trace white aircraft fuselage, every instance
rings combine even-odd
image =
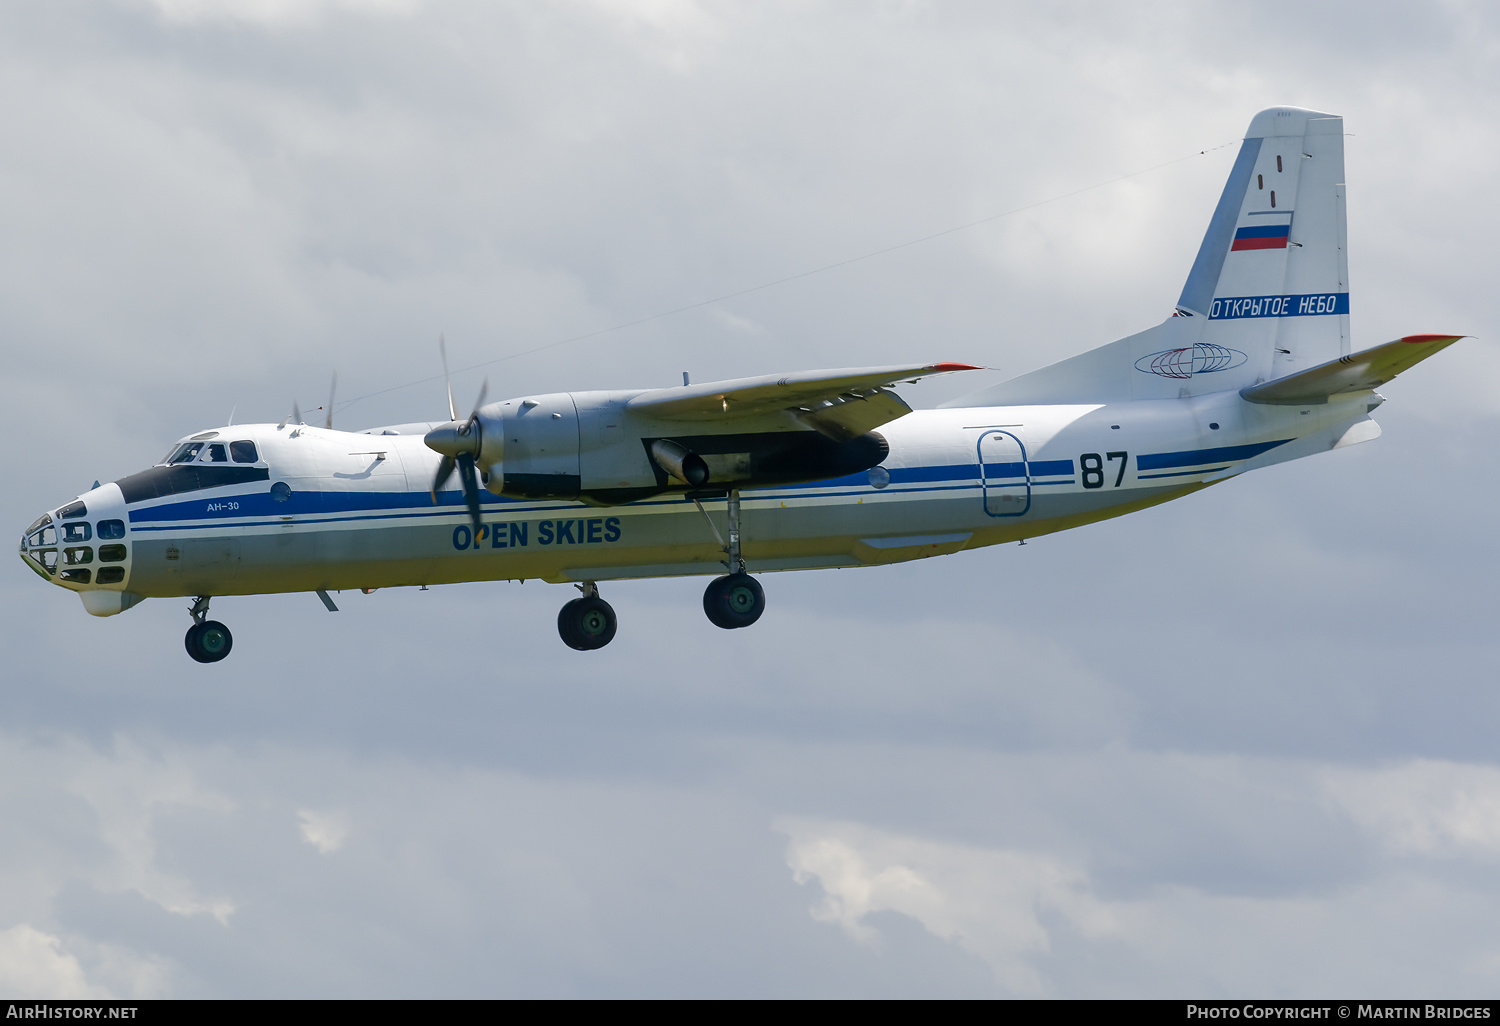
[[[491,580],[583,581],[725,572],[725,496],[701,498],[708,519],[682,489],[619,505],[483,495],[478,538],[458,491],[428,493],[440,457],[424,445],[425,424],[362,434],[292,424],[222,427],[192,436],[203,445],[193,462],[159,466],[146,474],[196,476],[209,486],[148,498],[133,481],[104,484],[78,498],[86,511],[34,533],[23,553],[50,580],[82,594],[90,611],[114,611],[137,598],[368,589]],[[1333,447],[1367,418],[1371,393],[1306,408],[1252,404],[1231,391],[1184,400],[1150,400],[1074,406],[986,407],[915,411],[881,428],[890,452],[875,470],[802,484],[742,490],[742,556],[751,572],[858,566],[896,562],[1035,537],[1160,503],[1251,468]],[[252,442],[255,462],[210,462],[209,443]],[[124,529],[107,540],[96,525],[113,520]],[[113,581],[97,583],[105,567],[120,567]],[[213,485],[215,474],[243,480]],[[571,399],[549,396],[543,407]]]

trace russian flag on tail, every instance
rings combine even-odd
[[[1289,224],[1261,226],[1255,225],[1238,228],[1231,247],[1231,252],[1245,250],[1286,249],[1289,241]]]

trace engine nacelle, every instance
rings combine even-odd
[[[580,489],[578,416],[570,393],[559,393],[504,401],[485,407],[480,417],[485,430],[480,463],[490,475],[484,486],[491,492],[519,498],[546,498],[577,499]]]
[[[847,439],[836,439],[798,424],[788,429],[733,432],[704,431],[705,424],[657,421],[634,415],[627,407],[631,393],[555,393],[488,404],[478,414],[483,437],[475,460],[484,475],[483,486],[492,493],[516,498],[581,500],[598,506],[627,503],[665,492],[758,488],[837,478],[864,471],[882,462],[890,451],[883,437],[872,431]]]

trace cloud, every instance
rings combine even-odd
[[[268,27],[303,26],[313,24],[331,12],[367,15],[411,15],[420,8],[422,0],[149,0],[167,21],[183,24],[206,21],[238,22]]]
[[[1309,997],[1335,988],[1393,997],[1425,988],[1447,994],[1482,994],[1500,972],[1500,958],[1486,922],[1500,901],[1492,881],[1449,880],[1440,861],[1445,852],[1424,846],[1420,853],[1440,860],[1412,862],[1416,847],[1405,845],[1401,865],[1370,857],[1356,872],[1271,893],[1239,894],[1228,877],[1207,886],[1176,879],[1119,892],[1077,858],[1043,847],[980,846],[849,822],[786,818],[774,827],[789,838],[785,858],[796,883],[819,887],[823,896],[810,910],[812,920],[836,925],[877,964],[890,965],[878,955],[897,916],[910,918],[929,933],[986,965],[1006,992],[1019,996],[1120,997],[1281,995]],[[1321,797],[1314,781],[1337,777],[1344,792],[1368,793],[1391,782],[1386,772],[1362,773],[1305,765],[1279,785],[1283,800],[1317,804]],[[1165,840],[1179,844],[1198,827],[1192,808],[1178,796],[1172,805],[1183,826]],[[1285,839],[1273,819],[1254,816],[1244,826]],[[1254,814],[1232,790],[1222,796],[1230,814]],[[1107,853],[1096,847],[1091,861],[1107,861]]]
[[[13,996],[19,995],[52,998],[94,999],[112,997],[108,990],[89,983],[76,957],[64,951],[60,939],[24,923],[0,932],[0,991]]]
[[[320,854],[328,855],[338,850],[343,845],[349,831],[346,819],[341,813],[326,813],[303,809],[297,812],[302,839],[317,849]]]
[[[1421,759],[1371,770],[1331,768],[1323,773],[1323,784],[1334,801],[1391,850],[1399,854],[1445,857],[1464,856],[1489,860],[1500,857],[1500,767]]]
[[[0,806],[8,810],[24,839],[17,837],[10,872],[21,871],[32,878],[33,901],[17,903],[13,891],[0,896],[0,907],[22,913],[39,909],[36,900],[54,897],[73,879],[107,893],[132,892],[172,914],[185,917],[209,916],[226,926],[237,904],[226,896],[208,894],[159,859],[158,831],[161,820],[192,810],[221,815],[233,808],[227,798],[201,786],[192,768],[179,758],[160,756],[121,735],[109,750],[99,750],[73,739],[33,744],[8,736],[0,746]],[[90,843],[67,851],[51,850],[45,839],[63,823],[86,832]]]
[[[913,917],[930,932],[985,960],[1002,984],[1017,995],[1038,996],[1046,991],[1028,957],[1049,950],[1049,935],[1040,918],[1046,912],[1057,913],[1090,939],[1120,931],[1110,910],[1090,893],[1087,876],[1078,869],[1046,854],[1008,850],[987,850],[902,837],[847,823],[837,824],[783,820],[775,828],[789,836],[787,861],[798,884],[816,881],[824,891],[824,900],[811,911],[816,920],[838,923],[855,940],[874,944],[878,932],[864,920],[874,912],[889,911]]]

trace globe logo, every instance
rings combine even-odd
[[[1197,343],[1192,346],[1155,353],[1142,357],[1135,362],[1136,370],[1172,379],[1190,379],[1196,374],[1216,372],[1239,366],[1247,360],[1247,355],[1240,351],[1209,343]]]

